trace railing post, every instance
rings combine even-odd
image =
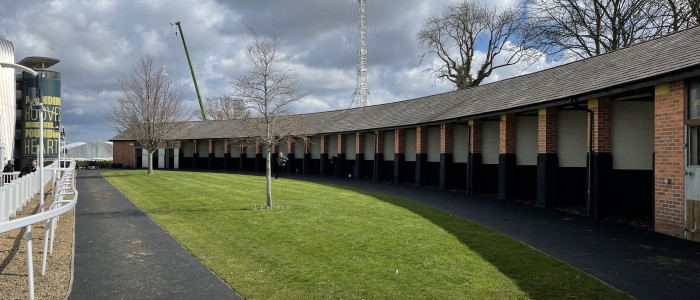
[[[0,188],[0,222],[5,221],[9,219],[7,211],[8,211],[6,195],[7,188],[4,186]]]
[[[26,228],[26,238],[27,260],[28,279],[29,299],[34,300],[34,282],[33,263],[33,259],[32,255],[33,251],[32,246],[32,239],[31,235],[32,225],[28,225]]]

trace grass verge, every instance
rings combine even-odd
[[[629,299],[628,295],[607,285],[568,265],[504,235],[471,222],[414,202],[390,196],[336,186],[284,179],[273,181],[273,200],[282,207],[264,210],[258,209],[265,201],[264,177],[213,173],[159,171],[150,177],[142,171],[103,172],[106,178],[156,221],[198,258],[247,299],[427,299]]]

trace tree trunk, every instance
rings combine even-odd
[[[267,202],[267,208],[272,208],[271,181],[271,146],[267,143],[265,147],[267,149],[265,150],[267,155],[266,160],[266,182]]]
[[[148,150],[148,175],[152,175],[153,173],[153,157],[154,151],[152,151]]]

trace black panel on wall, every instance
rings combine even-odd
[[[449,173],[447,174],[448,178],[448,188],[462,191],[466,190],[467,185],[468,163],[453,163]]]
[[[610,198],[611,204],[605,207],[610,209],[606,215],[616,217],[652,217],[653,213],[653,191],[654,179],[652,170],[612,170],[612,177],[614,181],[612,185],[613,194]]]
[[[415,183],[415,168],[416,166],[415,161],[407,161],[403,162],[402,170],[403,170],[402,174],[401,183],[411,183],[411,184]]]
[[[499,164],[481,164],[481,175],[482,177],[480,181],[481,185],[479,189],[479,193],[491,195],[496,195],[498,190],[498,172]]]
[[[520,200],[528,202],[534,204],[536,200],[537,196],[537,166],[535,165],[529,166],[531,165],[526,166],[518,165],[516,168],[516,177],[515,181],[516,187],[516,193],[515,197]]]
[[[558,186],[555,193],[556,196],[554,206],[578,206],[585,207],[586,201],[586,181],[587,183],[586,174],[586,167],[560,167],[557,174],[559,175]]]
[[[225,161],[223,157],[216,157],[215,159],[214,157],[213,168],[213,169],[218,170],[223,170],[224,168],[224,161]]]
[[[380,176],[380,181],[393,181],[393,175],[394,175],[393,171],[393,167],[394,161],[382,161],[380,164],[380,168],[379,172]]]
[[[423,174],[424,178],[422,180],[425,186],[435,187],[439,186],[440,172],[440,162],[426,162],[425,165],[426,169]]]

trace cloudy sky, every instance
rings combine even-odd
[[[49,1],[27,0],[0,0],[0,37],[14,43],[16,61],[28,56],[44,56],[57,58],[62,61],[51,69],[62,73],[63,122],[69,142],[86,141],[106,141],[117,133],[105,119],[111,105],[119,95],[117,78],[126,75],[138,60],[148,54],[154,55],[158,65],[165,66],[168,75],[176,78],[186,100],[183,104],[194,110],[198,104],[181,41],[172,22],[181,21],[203,99],[227,93],[227,85],[233,77],[245,70],[246,60],[243,51],[251,38],[243,23],[251,24],[260,35],[277,34],[283,37],[283,50],[297,70],[300,88],[308,90],[312,94],[297,104],[296,112],[303,113],[347,108],[354,90],[357,46],[357,0],[230,0],[127,0],[61,0]],[[439,14],[459,0],[426,1],[422,0],[368,0],[368,54],[370,102],[374,104],[410,99],[452,90],[450,85],[438,82],[421,72],[428,66],[419,64],[422,51],[416,39],[416,34],[431,14]],[[489,78],[489,82],[549,67],[546,62],[526,69],[522,66],[499,69]],[[509,0],[489,1],[501,5]]]

